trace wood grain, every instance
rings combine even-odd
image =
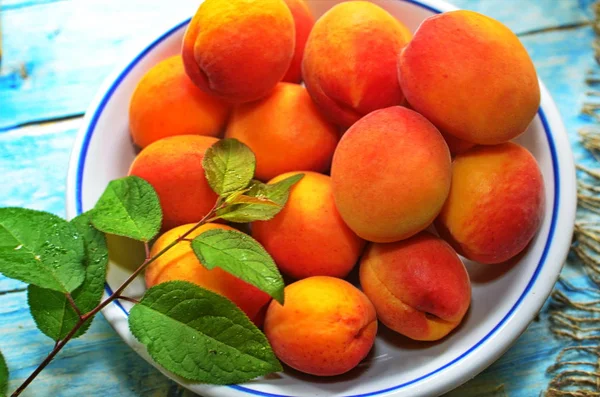
[[[84,2],[48,0],[39,1],[13,0],[2,2],[2,16],[5,32],[18,32],[26,26],[28,35],[5,34],[3,66],[0,70],[0,131],[19,126],[25,123],[84,113],[97,88],[122,59],[147,43],[167,29],[192,14],[198,1],[192,0],[178,0],[174,2],[147,1],[141,0],[115,1],[89,0]],[[488,14],[506,23],[517,33],[543,28],[581,22],[586,20],[588,13],[586,4],[573,0],[457,0],[455,5]],[[518,5],[518,15],[513,9]]]
[[[70,150],[81,119],[39,124],[39,120],[53,120],[83,114],[100,84],[120,60],[193,12],[198,1],[118,0],[1,0],[0,16],[4,35],[4,50],[0,74],[0,206],[25,206],[64,215],[66,173]],[[591,27],[584,26],[590,17],[591,0],[455,0],[456,5],[485,13],[501,20],[517,32],[523,34],[522,39],[559,108],[569,133],[576,160],[591,165],[592,159],[578,142],[577,129],[591,122],[579,113],[587,89],[583,74],[595,67],[591,45],[594,36]],[[87,335],[72,343],[26,392],[24,396],[173,396],[190,395],[156,371],[120,340],[104,319],[98,317]],[[504,356],[476,378],[449,395],[454,396],[534,396],[544,389],[549,379],[545,371],[566,341],[554,338],[548,330],[548,304],[539,317]],[[37,331],[28,312],[23,283],[0,277],[0,347],[6,356],[11,372],[11,388],[15,388],[34,368],[52,347],[52,341]],[[572,259],[562,275],[577,285],[588,285],[577,262]]]

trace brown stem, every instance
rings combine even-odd
[[[66,294],[65,294],[68,301],[75,312],[76,312],[81,320],[82,314],[80,310],[77,306],[71,294],[67,292]]]
[[[131,300],[131,298],[123,297],[121,294],[132,281],[149,265],[178,243],[183,240],[194,231],[205,223],[217,218],[215,216],[216,212],[227,205],[219,199],[207,214],[189,230],[164,248],[151,258],[149,255],[149,246],[145,242],[146,252],[146,258],[142,264],[131,274],[123,284],[112,293],[109,297],[88,313],[81,315],[70,294],[66,294],[69,301],[80,316],[79,320],[73,328],[62,340],[57,342],[55,346],[49,354],[39,366],[34,371],[19,387],[10,397],[18,397],[39,374],[53,359],[72,338],[83,325],[114,300],[119,299]]]
[[[115,299],[122,300],[123,300],[136,304],[140,302],[136,299],[130,297],[124,296],[119,296]]]

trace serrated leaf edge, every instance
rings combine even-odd
[[[91,216],[90,221],[95,228],[103,232],[130,238],[144,242],[148,242],[154,238],[160,231],[160,225],[162,222],[163,217],[162,210],[160,213],[160,221],[157,230],[153,230],[151,237],[147,238],[140,228],[138,224],[129,214],[129,212],[122,199],[116,192],[113,186],[113,182],[121,181],[126,179],[130,179],[136,183],[146,184],[151,188],[160,204],[160,200],[153,186],[148,182],[142,178],[134,175],[131,175],[126,177],[110,181],[106,189],[111,189],[114,195],[118,200],[125,213],[136,229],[136,236],[126,235],[128,234],[117,233],[114,231],[107,231],[100,227],[98,227],[94,221],[94,210],[91,211]],[[137,185],[133,185],[139,192],[141,191]],[[100,198],[104,195],[104,191]]]
[[[235,144],[240,145],[234,150],[238,151],[241,148],[246,148],[252,156],[254,160],[251,165],[252,171],[252,175],[254,175],[256,168],[256,158],[254,152],[246,145],[242,142],[234,138],[226,138],[217,142],[207,149],[203,158],[202,164],[206,174],[209,185],[214,192],[220,196],[227,196],[245,188],[249,185],[252,179],[251,177],[246,185],[238,189],[227,191],[225,191],[225,185],[224,187],[225,175],[218,184],[212,183],[217,179],[216,177],[217,173],[213,172],[205,165],[210,161],[215,168],[223,168],[227,170],[231,159],[235,157],[229,151],[224,151],[226,158],[223,163],[224,167],[218,167],[216,162],[217,156],[212,153],[216,151],[215,146],[229,144],[228,142],[235,142]]]
[[[246,238],[255,243],[258,248],[262,251],[261,253],[268,258],[276,271],[273,275],[280,280],[282,285],[284,285],[283,279],[274,260],[265,248],[256,240],[250,236],[238,231],[218,229],[212,229],[204,232],[193,239],[191,245],[193,250],[202,266],[203,266],[209,270],[211,270],[217,267],[233,276],[241,279],[247,283],[252,285],[262,291],[268,294],[282,305],[284,304],[284,288],[278,288],[272,291],[267,291],[259,286],[258,286],[231,273],[227,270],[217,265],[213,266],[207,265],[205,258],[202,254],[200,249],[197,250],[194,243],[199,244],[203,244],[213,249],[220,251],[237,262],[242,262],[242,261],[223,250],[202,242],[202,235],[205,238],[211,237],[218,234],[238,234]],[[256,275],[261,276],[261,274],[250,268],[251,271]],[[243,249],[247,251],[249,249]]]

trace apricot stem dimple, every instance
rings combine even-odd
[[[424,312],[424,314],[427,320],[438,322],[440,322],[449,323],[449,322],[432,313],[428,312]]]
[[[360,328],[358,330],[354,336],[354,339],[360,339],[362,338],[365,331],[366,330],[374,323],[376,322],[376,320],[366,324]]]
[[[384,289],[394,298],[401,304],[415,312],[420,313],[418,312],[423,313],[421,311],[405,302],[404,300],[399,297],[384,283],[383,282],[377,273],[372,268],[371,271],[373,275]],[[425,312],[426,317],[427,316],[428,312]]]
[[[215,87],[211,79],[210,79],[208,75],[200,64],[199,62],[198,64],[198,72],[206,82],[207,86],[213,91],[215,91],[214,94],[219,95],[219,94],[215,88]]]
[[[410,305],[396,295],[389,289],[387,285],[383,283],[381,279],[377,273],[373,271],[374,276],[380,283],[389,293],[392,296],[396,299],[403,305],[417,313],[423,313],[425,317],[428,321],[433,321],[439,323],[450,324],[450,325],[454,324],[450,321],[442,318],[430,312],[424,311]]]
[[[358,107],[358,103],[347,104],[341,99],[336,98],[336,97],[325,94],[321,88],[317,88],[322,92],[324,96],[330,99],[339,109],[343,113],[349,118],[353,118],[355,122],[364,116],[354,107]]]

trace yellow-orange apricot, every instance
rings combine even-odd
[[[536,114],[540,101],[540,90],[535,68],[526,50],[514,33],[500,22],[472,11],[461,10],[440,14],[426,19],[419,27],[410,43],[401,51],[398,64],[398,74],[403,93],[411,106],[444,132],[466,141],[479,144],[496,144],[508,141],[524,132]]]
[[[208,185],[202,163],[206,149],[218,141],[216,138],[196,135],[180,135],[161,139],[149,145],[139,153],[130,167],[129,174],[143,178],[152,185],[158,195],[163,213],[163,230],[169,229],[187,223],[197,222],[210,211],[218,197]]]
[[[223,130],[230,107],[222,101],[203,92],[191,81],[185,72],[180,55],[175,55],[160,62],[149,70],[139,82],[131,98],[129,110],[129,123],[131,135],[135,144],[143,148],[162,138],[177,135],[196,135],[216,136]]]
[[[268,94],[287,72],[294,54],[295,42],[295,33],[294,20],[288,7],[283,0],[206,0],[201,5],[189,24],[183,40],[182,55],[186,71],[193,82],[206,92],[233,103],[238,103],[256,100]]]
[[[411,37],[410,31],[390,14],[379,6],[365,1],[348,1],[336,5],[317,20],[307,40],[302,67],[303,78],[308,91],[321,111],[332,121],[341,126],[348,127],[365,115],[377,109],[401,104],[404,98],[398,82],[396,65],[398,52],[407,44]]]
[[[269,96],[261,100],[236,106],[233,111],[225,133],[226,138],[235,138],[249,146],[256,156],[256,178],[265,181],[286,172],[300,170],[323,172],[328,169],[339,138],[338,130],[322,116],[312,101],[305,88],[298,84],[280,83]]]
[[[270,300],[270,296],[257,288],[219,268],[208,270],[200,263],[192,249],[190,241],[180,241],[148,266],[145,275],[146,284],[148,288],[164,282],[177,280],[190,282],[217,293],[226,297],[236,304],[258,326],[262,325],[263,317],[263,309]],[[154,256],[172,242],[192,228],[195,224],[185,224],[170,230],[161,235],[153,245],[150,254]],[[236,230],[226,225],[208,223],[198,228],[186,237],[192,239],[206,231],[217,228],[228,230]]]
[[[321,376],[332,376],[344,373],[355,367],[369,352],[374,342],[377,329],[377,322],[375,310],[372,304],[362,292],[351,284],[341,279],[323,276],[307,278],[288,285],[285,289],[285,302],[283,306],[273,300],[268,308],[264,327],[265,333],[277,357],[291,367],[306,373]]]
[[[395,106],[370,113],[347,130],[340,141],[334,155],[331,170],[333,193],[338,210],[346,223],[357,235],[369,241],[380,242],[390,242],[407,238],[423,230],[435,219],[448,195],[451,179],[451,162],[448,148],[440,132],[420,114],[400,106]]]
[[[455,157],[452,166],[452,184],[448,198],[435,223],[436,228],[442,237],[448,241],[458,253],[472,260],[487,264],[504,262],[518,254],[525,248],[534,236],[542,222],[544,207],[544,185],[541,172],[533,155],[521,146],[513,143],[491,146],[479,146]]]
[[[272,256],[281,272],[295,279],[300,279],[312,276],[330,276],[343,278],[348,274],[357,262],[365,242],[360,238],[344,223],[335,206],[332,191],[330,177],[312,172],[304,172],[304,176],[291,190],[286,206],[271,220],[253,222],[252,227],[252,234]],[[293,172],[279,175],[268,183],[274,183],[298,173]]]

